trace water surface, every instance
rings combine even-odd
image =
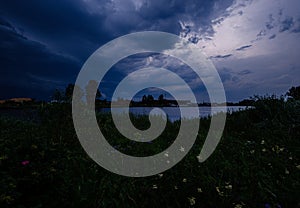
[[[191,107],[183,107],[182,109],[184,112],[185,118],[190,119],[199,117],[202,118],[210,116],[218,113],[228,111],[226,112],[231,113],[237,111],[244,110],[248,107],[244,106],[228,106],[226,107],[198,107],[199,109],[200,115],[195,115],[194,112]],[[180,115],[180,109],[177,107],[163,107],[159,108],[162,109],[166,114],[169,120],[172,121],[179,120],[181,116]],[[156,107],[129,107],[129,112],[135,115],[149,115],[150,111]],[[115,108],[116,111],[121,114],[121,113],[125,113],[127,108],[123,107],[122,107]],[[102,108],[97,110],[99,111],[97,112],[104,113],[108,113],[112,110],[109,108]],[[159,112],[157,112],[153,114],[159,114]]]

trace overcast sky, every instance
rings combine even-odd
[[[237,101],[256,94],[263,95],[267,93],[280,95],[284,93],[292,86],[300,86],[300,0],[294,0],[137,0],[62,0],[58,1],[46,0],[32,0],[28,1],[12,0],[6,1],[0,0],[0,60],[1,64],[0,75],[0,99],[15,97],[33,97],[39,99],[49,99],[54,89],[62,89],[69,83],[74,83],[79,72],[86,59],[98,48],[109,41],[126,34],[134,32],[151,30],[169,32],[180,36],[190,41],[202,50],[214,63],[222,79],[228,101]],[[146,56],[135,56],[122,61],[113,68],[111,73],[100,87],[103,95],[109,99],[117,82],[124,76],[124,68],[136,69],[143,64],[161,62],[171,65],[176,61],[168,61],[166,57],[156,54]],[[194,86],[196,78],[191,75],[186,77]],[[199,83],[198,91],[200,97],[204,87]]]

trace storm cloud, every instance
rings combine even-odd
[[[33,97],[41,99],[48,99],[55,88],[63,88],[70,82],[74,82],[80,69],[88,57],[97,49],[104,44],[120,36],[134,32],[151,30],[169,32],[180,36],[198,46],[215,64],[224,82],[225,89],[229,96],[229,100],[238,100],[255,93],[265,93],[273,83],[275,93],[285,92],[290,86],[300,84],[296,78],[299,73],[300,62],[297,57],[300,46],[300,18],[298,10],[300,6],[298,0],[278,0],[273,3],[261,0],[190,0],[184,1],[170,0],[81,0],[41,1],[37,0],[27,1],[10,0],[1,2],[0,15],[0,51],[1,69],[0,84],[1,88],[0,99],[15,97]],[[110,76],[104,83],[117,83],[124,74],[124,67],[136,68],[140,64],[147,64],[147,57],[137,57],[126,60],[115,67],[115,74]],[[172,62],[154,55],[152,59],[158,62],[165,62],[170,67]],[[110,85],[101,91],[109,98],[112,94]],[[192,82],[198,79],[187,74],[186,78]],[[261,89],[251,90],[247,89],[258,84]],[[199,92],[203,90],[203,86],[199,83]],[[291,77],[287,72],[293,73]],[[256,81],[250,81],[249,77]]]

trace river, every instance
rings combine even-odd
[[[189,119],[194,118],[200,117],[202,118],[207,117],[213,115],[217,113],[226,111],[230,113],[237,111],[244,110],[248,107],[245,106],[229,106],[225,107],[199,107],[199,109],[200,115],[195,115],[194,112],[191,107],[183,107],[185,118]],[[162,107],[161,109],[165,112],[169,120],[172,121],[179,120],[180,118],[180,111],[178,107]],[[137,115],[149,115],[149,112],[154,108],[152,107],[130,107],[129,110],[132,114]],[[123,107],[117,107],[119,108],[115,108],[116,112],[121,113],[125,113],[127,108]],[[109,108],[102,108],[97,110],[99,111],[97,112],[104,113],[108,113],[112,110]],[[159,111],[156,111],[156,115],[160,114]]]

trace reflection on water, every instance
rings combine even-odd
[[[244,106],[229,106],[225,107],[199,107],[199,109],[200,115],[195,115],[194,112],[191,107],[183,107],[182,109],[184,112],[185,118],[190,118],[205,117],[216,114],[217,113],[226,111],[229,113],[246,109],[248,107]],[[180,109],[177,107],[163,107],[161,108],[166,114],[170,121],[180,120]],[[132,113],[136,115],[149,115],[150,111],[155,108],[153,107],[130,107],[129,110]],[[108,113],[110,112],[110,108],[102,108],[98,110],[98,112],[103,113]],[[125,107],[120,107],[115,110],[119,113],[123,113],[127,112]],[[156,114],[160,112],[161,111],[157,111],[153,113]]]

